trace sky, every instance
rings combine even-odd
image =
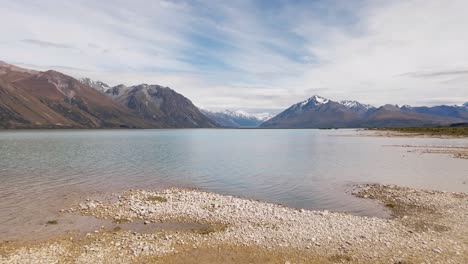
[[[420,105],[460,104],[468,101],[468,0],[240,0],[230,1],[208,0],[153,0],[149,1],[99,0],[56,1],[52,0],[0,0],[0,60],[21,66],[41,70],[54,69],[78,78],[87,77],[114,85],[121,84],[132,85],[144,83],[168,86],[192,100],[199,107],[215,110],[222,109],[277,112],[317,94],[335,101],[350,99],[378,106],[385,104]]]

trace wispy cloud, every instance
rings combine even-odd
[[[115,84],[156,83],[173,87],[199,105],[209,108],[283,109],[316,93],[338,100],[352,98],[376,105],[387,103],[408,104],[423,104],[439,101],[450,93],[450,101],[468,101],[468,55],[465,51],[468,44],[467,17],[468,1],[410,0],[372,1],[368,0],[342,1],[275,0],[269,1],[164,0],[146,1],[61,1],[53,0],[39,1],[25,0],[21,1],[6,1],[0,5],[0,23],[9,26],[0,28],[0,53],[5,61],[33,64],[42,69],[52,65],[61,65],[55,68],[78,77],[85,76]]]
[[[449,76],[464,75],[468,75],[468,70],[448,70],[446,71],[426,72],[414,72],[401,74],[400,76],[407,76],[415,78],[429,78],[438,77]]]
[[[65,49],[73,49],[76,47],[72,47],[74,46],[58,43],[54,43],[40,40],[32,39],[25,39],[21,41],[28,44],[36,45],[42,47],[62,48]]]
[[[30,68],[35,69],[41,71],[46,71],[50,69],[53,69],[61,71],[83,72],[90,72],[86,69],[73,67],[64,66],[60,65],[45,65],[31,64],[27,64],[25,63],[12,61],[11,63],[15,65],[19,66],[23,68]]]

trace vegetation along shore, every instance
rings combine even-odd
[[[368,130],[379,132],[380,135],[387,136],[416,136],[439,137],[468,137],[468,126],[446,126],[444,127],[410,127],[388,128],[372,128]],[[391,133],[395,131],[397,133]]]

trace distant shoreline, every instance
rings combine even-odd
[[[225,129],[232,130],[361,130],[377,132],[382,132],[381,136],[388,132],[388,136],[417,136],[421,135],[430,136],[443,136],[464,137],[468,137],[468,127],[464,126],[460,127],[450,127],[432,126],[430,127],[287,127],[283,128],[261,127],[205,127],[207,128],[199,127],[173,128],[169,127],[167,128],[140,128],[114,127],[92,128],[68,127],[30,127],[8,128],[0,127],[0,131],[31,130],[109,130],[227,130]]]
[[[364,130],[375,132],[374,135],[383,136],[396,137],[400,136],[419,137],[457,138],[463,138],[468,137],[468,127],[405,127],[401,128],[368,128]]]

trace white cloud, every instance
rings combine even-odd
[[[431,104],[438,98],[451,98],[447,101],[439,100],[439,103],[459,103],[468,100],[467,75],[451,76],[442,74],[436,78],[418,78],[404,73],[419,72],[462,72],[468,70],[468,55],[464,50],[468,42],[468,30],[466,32],[468,1],[416,1],[392,1],[383,5],[375,5],[379,1],[372,2],[365,9],[357,11],[360,18],[359,23],[355,26],[360,32],[333,30],[322,35],[322,41],[309,47],[310,52],[316,55],[321,62],[318,67],[309,70],[297,85],[307,82],[330,88],[329,93],[341,99],[350,97],[376,104],[388,102],[403,104]]]
[[[283,109],[316,93],[335,100],[354,99],[377,105],[388,103],[421,105],[426,104],[461,103],[468,100],[468,55],[465,51],[468,45],[467,16],[468,2],[459,0],[445,1],[433,0],[351,1],[297,2],[288,5],[281,1],[282,6],[260,6],[251,1],[132,1],[79,1],[67,2],[50,0],[46,1],[0,1],[0,23],[7,26],[0,28],[0,60],[32,66],[37,69],[53,68],[78,77],[86,76],[113,84],[155,83],[171,87],[190,98],[195,104],[208,108]]]

